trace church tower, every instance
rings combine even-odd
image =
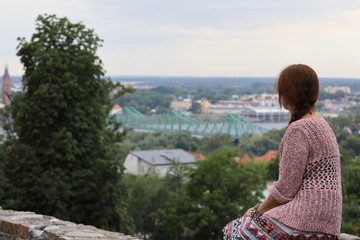
[[[11,92],[10,87],[10,77],[8,72],[8,68],[9,67],[5,66],[5,72],[3,76],[2,89],[2,102],[7,105],[8,104],[10,104],[10,96]]]

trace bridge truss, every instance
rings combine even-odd
[[[114,114],[117,120],[122,123],[122,127],[128,129],[133,129],[155,131],[176,131],[185,130],[191,132],[192,135],[204,136],[219,133],[225,133],[230,135],[236,139],[240,139],[246,135],[253,135],[253,134],[265,132],[267,129],[263,128],[245,120],[244,118],[237,114],[229,114],[219,120],[206,122],[199,121],[188,116],[183,112],[178,110],[173,110],[163,115],[155,117],[145,116],[133,107],[124,107],[121,113]]]

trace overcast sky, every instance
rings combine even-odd
[[[1,7],[0,22],[0,64],[8,64],[10,75],[23,75],[23,68],[16,54],[17,37],[25,37],[29,39],[35,30],[35,19],[40,14],[55,14],[59,17],[67,17],[73,22],[81,22],[94,30],[104,40],[103,47],[98,51],[108,75],[156,75],[179,76],[248,76],[275,77],[284,66],[294,63],[304,63],[313,67],[320,77],[337,77],[360,78],[360,0],[354,0],[176,0],[0,0]]]

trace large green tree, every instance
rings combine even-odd
[[[36,30],[29,42],[24,38],[19,38],[18,55],[24,66],[25,73],[22,80],[24,92],[14,98],[11,109],[16,137],[7,141],[5,168],[9,185],[6,193],[8,198],[15,200],[17,208],[21,210],[29,210],[95,226],[108,229],[129,232],[131,225],[126,213],[126,194],[122,178],[123,167],[116,144],[122,139],[122,134],[117,132],[118,124],[110,124],[108,117],[112,104],[109,94],[114,85],[105,79],[102,62],[96,53],[102,42],[92,29],[88,29],[81,23],[72,23],[66,18],[58,18],[54,15],[39,15],[36,21]],[[122,93],[129,91],[123,88]]]

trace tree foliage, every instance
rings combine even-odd
[[[350,153],[352,157],[356,157],[360,155],[360,137],[358,136],[352,135],[348,135],[341,143],[341,147],[345,149]]]
[[[329,93],[323,90],[320,91],[319,100],[331,99],[335,99],[339,100],[345,97],[346,94],[342,91],[337,91],[334,93]]]
[[[203,140],[192,136],[190,132],[186,131],[168,132],[163,132],[159,131],[157,132],[150,132],[146,133],[142,132],[128,132],[123,142],[119,145],[121,149],[123,149],[126,154],[130,151],[139,150],[164,149],[177,149],[179,148],[191,152],[198,151]]]
[[[343,197],[343,212],[342,231],[347,233],[360,234],[360,188],[359,184],[360,180],[360,158],[355,158],[342,165]]]
[[[159,114],[165,113],[170,110],[170,104],[172,99],[170,95],[166,89],[162,88],[157,88],[150,90],[137,90],[134,94],[123,96],[117,99],[116,102],[123,107],[128,106],[134,107],[139,111],[144,114],[150,114],[153,109]]]
[[[129,195],[129,214],[136,224],[135,225],[135,233],[144,236],[144,240],[156,227],[155,217],[151,214],[158,209],[163,207],[163,203],[167,200],[168,193],[170,189],[166,186],[164,179],[160,179],[158,176],[148,175],[142,176],[138,176],[127,174],[125,177],[126,183],[129,189],[128,193]]]
[[[104,72],[101,59],[95,54],[102,41],[92,30],[79,23],[72,23],[66,18],[58,18],[54,15],[39,15],[36,21],[36,31],[28,42],[25,38],[19,38],[18,55],[24,66],[25,73],[22,80],[24,91],[13,100],[11,111],[16,137],[8,140],[5,154],[8,161],[5,162],[6,174],[9,184],[7,191],[8,198],[14,199],[19,210],[29,210],[103,228],[128,232],[132,229],[126,211],[126,194],[122,178],[123,167],[116,145],[122,138],[122,134],[115,131],[120,125],[108,121],[108,114],[113,104],[109,97],[110,90],[115,86],[103,78]],[[120,94],[130,91],[124,87]]]
[[[249,139],[245,139],[240,142],[240,148],[245,152],[249,154],[253,154],[256,156],[260,156],[266,153],[267,151],[272,150],[278,150],[280,142],[277,141],[265,135],[255,135]]]
[[[360,181],[360,161],[359,157],[360,137],[360,114],[355,114],[353,115],[336,117],[327,119],[335,133],[339,144],[341,157],[342,179],[343,201],[342,230],[344,232],[354,234],[360,234],[360,191],[358,182]]]
[[[161,230],[161,235],[156,234],[154,239],[221,239],[221,228],[229,221],[241,216],[248,208],[258,202],[262,195],[262,191],[265,186],[265,180],[263,177],[266,170],[265,165],[253,163],[238,165],[233,159],[234,151],[221,151],[212,155],[206,160],[198,162],[197,168],[189,171],[188,180],[179,191],[171,193],[164,207],[156,212],[158,222],[158,226]]]
[[[200,147],[200,150],[205,153],[212,153],[218,151],[222,149],[228,149],[234,147],[233,143],[232,138],[230,135],[221,133],[216,133],[212,135],[206,136],[202,139],[202,143]]]
[[[197,101],[193,100],[190,108],[189,111],[195,114],[197,114],[201,113],[201,104]]]

